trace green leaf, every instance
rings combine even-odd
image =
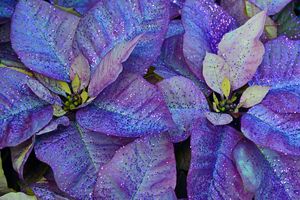
[[[34,196],[30,196],[24,193],[20,192],[11,192],[7,194],[0,197],[1,200],[36,200],[38,199]]]
[[[79,77],[77,73],[71,83],[73,92],[76,93],[78,92],[81,85],[81,82]]]
[[[247,88],[242,95],[240,100],[240,104],[242,104],[242,107],[247,108],[249,108],[255,105],[260,103],[267,94],[270,88],[270,87],[263,86],[259,86],[255,85]]]
[[[281,12],[274,16],[274,19],[276,23],[278,26],[278,34],[283,34],[289,37],[291,38],[289,39],[300,39],[300,17],[296,15],[295,11],[294,10],[295,4],[293,3],[295,2],[291,3],[282,10]]]
[[[0,67],[3,68],[8,68],[22,73],[32,77],[33,75],[31,72],[22,68],[14,67],[7,66],[2,63],[0,63]]]
[[[88,98],[89,97],[88,92],[87,92],[84,90],[83,90],[80,96],[81,96],[82,102],[82,104],[86,102]]]
[[[218,106],[219,105],[219,101],[217,97],[213,91],[213,100],[216,106]]]
[[[67,93],[68,94],[72,94],[71,90],[68,84],[69,83],[67,83],[63,81],[57,81],[57,82],[61,89]]]
[[[225,77],[222,82],[221,86],[222,92],[226,98],[228,98],[230,94],[230,91],[231,87],[229,79]]]
[[[61,106],[57,105],[53,105],[52,108],[53,106],[53,115],[57,117],[60,117],[66,114],[66,111],[63,110]]]

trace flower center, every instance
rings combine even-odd
[[[70,94],[72,95],[68,95],[66,99],[65,97],[63,100],[63,110],[66,111],[74,110],[75,109],[82,104],[82,99],[80,95],[78,94]]]

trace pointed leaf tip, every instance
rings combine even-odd
[[[242,102],[242,107],[247,108],[253,107],[255,105],[259,104],[264,98],[267,94],[270,88],[271,87],[261,86],[256,85],[254,86],[248,87],[244,92],[241,97],[240,102],[241,104]]]

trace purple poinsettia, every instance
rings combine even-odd
[[[107,195],[107,199],[123,198],[175,198],[174,191],[176,180],[175,161],[172,144],[163,133],[174,126],[168,109],[161,94],[156,86],[149,83],[141,76],[160,53],[160,47],[168,30],[169,16],[169,0],[147,1],[141,0],[136,2],[120,1],[98,1],[92,7],[84,6],[82,18],[66,11],[64,7],[54,6],[42,0],[19,0],[12,17],[11,34],[12,47],[27,68],[13,67],[1,63],[0,71],[5,78],[1,78],[0,101],[0,148],[11,147],[14,167],[22,179],[24,165],[33,148],[37,158],[46,163],[52,168],[55,180],[59,188],[69,196],[78,199],[100,198],[102,191],[108,194],[118,191],[111,196]],[[31,188],[40,196],[46,195],[36,185]],[[136,137],[142,137],[134,141]]]
[[[177,131],[170,133],[175,141],[182,141],[191,135],[191,163],[188,176],[188,199],[253,199],[298,199],[300,187],[299,166],[300,159],[299,155],[300,141],[298,133],[300,119],[298,115],[299,95],[300,43],[282,36],[269,41],[264,44],[259,40],[263,32],[266,18],[266,12],[260,12],[236,30],[235,20],[222,9],[211,1],[197,1],[187,0],[182,11],[182,22],[185,28],[185,36],[176,36],[165,41],[163,47],[162,55],[156,61],[158,73],[165,77],[170,77],[157,84],[163,93],[177,127]],[[205,83],[213,92],[212,94],[203,84]]]

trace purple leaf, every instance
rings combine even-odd
[[[80,127],[78,124],[72,123],[68,128],[62,127],[51,133],[37,137],[37,141],[34,149],[38,159],[50,165],[53,171],[56,182],[59,188],[73,197],[79,199],[90,199],[93,188],[96,181],[98,170],[112,158],[116,150],[122,146],[130,142],[132,140],[127,139],[112,137],[99,133],[88,131]]]
[[[208,87],[203,83],[199,81],[197,77],[190,71],[184,58],[183,51],[183,37],[178,35],[177,36],[171,37],[165,40],[161,49],[161,54],[153,64],[155,68],[155,73],[156,73],[165,78],[169,78],[173,76],[176,76],[181,75],[190,79],[206,94],[207,94],[211,91],[208,91]]]
[[[300,77],[300,40],[289,40],[286,36],[282,36],[270,41],[265,44],[265,52],[263,60],[256,73],[251,84],[256,85],[270,86],[271,89],[282,88],[291,86],[295,85],[299,85]]]
[[[175,189],[176,181],[176,166],[173,145],[163,134],[158,136],[152,136],[138,139],[116,152],[116,153],[112,160],[102,167],[99,172],[97,182],[94,191],[94,199],[104,199],[108,200],[123,199],[171,199],[166,197],[170,196],[174,198],[170,189]]]
[[[239,143],[234,150],[234,159],[236,163],[238,170],[242,177],[245,189],[255,192],[255,199],[298,199],[300,192],[300,156],[293,156],[284,154],[265,148],[258,149],[252,142],[245,140]]]
[[[240,133],[228,126],[214,126],[206,120],[198,120],[191,130],[191,163],[187,181],[188,181],[188,193],[189,199],[251,199],[252,195],[244,190],[241,178],[232,160],[233,160],[232,152],[237,143],[242,139]]]
[[[74,199],[70,197],[61,191],[54,182],[43,182],[41,183],[35,183],[31,185],[30,186],[36,197],[40,200],[72,200]]]
[[[276,90],[271,90],[265,98],[262,103],[257,105],[252,108],[242,117],[241,124],[241,129],[245,136],[257,144],[263,146],[285,153],[288,153],[294,155],[300,155],[300,142],[298,134],[300,127],[300,95],[299,90],[297,93],[289,90],[278,89]]]
[[[76,117],[80,125],[87,129],[111,135],[130,137],[137,137],[145,135],[164,132],[174,125],[167,107],[164,102],[162,95],[155,86],[149,83],[141,77],[139,75],[127,73],[122,73],[115,82],[104,90],[89,106],[85,107],[78,111]]]
[[[174,20],[170,21],[167,33],[165,38],[167,39],[171,37],[184,34],[185,31],[183,26],[181,20]]]
[[[22,179],[23,179],[23,172],[25,164],[29,156],[33,149],[33,145],[35,140],[34,136],[26,141],[16,146],[10,148],[11,152],[11,154],[12,164],[15,171],[19,174],[19,178]]]
[[[177,126],[177,129],[173,131],[170,130],[169,133],[173,142],[178,142],[184,140],[189,136],[186,130],[190,128],[191,124],[197,119],[204,116],[204,112],[208,111],[209,109],[207,102],[205,97],[198,87],[190,80],[186,78],[178,76],[175,76],[169,79],[166,79],[158,83],[158,88],[163,94],[166,103],[172,115],[172,117]]]
[[[95,71],[91,78],[91,81],[88,88],[88,92],[90,97],[97,97],[100,92],[116,80],[123,69],[122,63],[126,61],[136,46],[142,35],[139,35],[132,40],[128,42],[123,42],[115,46],[111,51],[107,53],[101,61],[99,65],[97,66]]]
[[[190,68],[197,77],[201,80],[203,80],[202,71],[202,63],[205,56],[206,52],[216,53],[218,44],[221,40],[224,34],[236,27],[235,26],[235,22],[232,17],[227,14],[222,8],[215,4],[211,1],[207,0],[187,0],[184,5],[182,13],[182,20],[185,30],[183,45],[183,49],[184,55],[188,64]]]
[[[81,20],[76,35],[76,41],[80,50],[83,52],[84,56],[88,59],[91,66],[92,75],[105,55],[110,51],[118,44],[122,42],[128,41],[139,35],[144,34],[132,54],[124,65],[129,70],[136,70],[140,72],[145,72],[148,67],[156,58],[159,54],[164,37],[168,27],[169,17],[168,9],[169,7],[169,0],[144,0],[130,1],[122,0],[118,1],[104,0],[98,2]]]
[[[16,7],[16,9],[12,19],[12,23],[11,38],[13,47],[25,65],[32,70],[52,78],[66,81],[70,81],[69,72],[72,61],[74,58],[72,47],[73,39],[77,25],[80,19],[74,15],[73,15],[56,8],[45,1],[37,0],[20,0]]]
[[[288,3],[292,1],[293,0],[249,0],[249,1],[257,6],[262,10],[266,10],[268,11],[268,15],[273,15],[281,11]]]
[[[220,4],[224,9],[227,12],[235,19],[239,26],[244,24],[249,18],[246,14],[245,9],[245,0],[221,0]]]
[[[31,137],[35,133],[41,129],[51,121],[52,117],[53,111],[52,107],[41,100],[30,90],[26,83],[29,77],[19,72],[6,68],[0,68],[0,75],[5,78],[0,79],[0,149],[4,147],[17,145]]]
[[[62,125],[66,127],[70,125],[70,122],[68,117],[64,116],[61,117],[53,120],[48,124],[48,125],[38,132],[37,131],[36,135],[40,135],[51,132],[57,129],[59,125]]]

